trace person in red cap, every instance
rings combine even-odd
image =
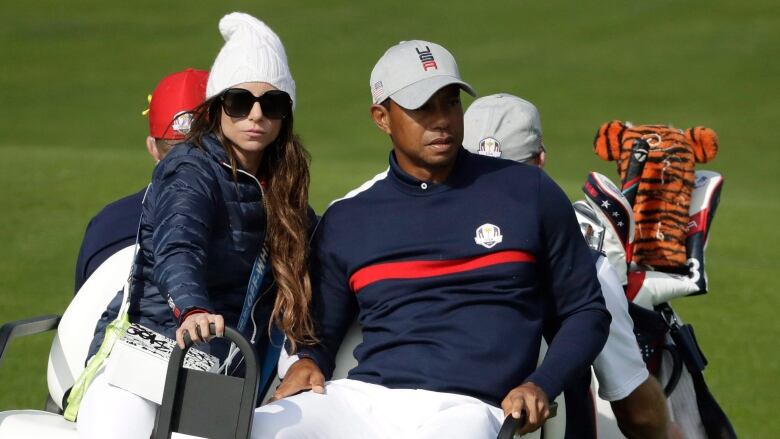
[[[259,358],[277,360],[273,332],[283,331],[292,345],[313,341],[313,320],[309,314],[311,297],[308,257],[309,236],[317,217],[308,205],[309,155],[294,131],[295,85],[280,38],[265,23],[245,13],[231,13],[220,19],[219,28],[225,42],[209,72],[204,101],[193,110],[192,124],[184,142],[172,149],[154,169],[150,185],[144,196],[138,230],[138,241],[126,302],[120,293],[113,303],[129,304],[126,308],[109,307],[98,323],[90,352],[106,353],[112,346],[112,337],[104,337],[104,329],[119,315],[115,309],[127,309],[127,320],[174,339],[183,348],[185,333],[196,343],[218,337],[198,347],[219,359],[221,373],[243,375],[244,357],[221,336],[227,325],[246,335]],[[108,355],[103,370],[97,361],[89,363],[89,383],[71,392],[69,399],[81,406],[69,406],[71,414],[79,408],[76,420],[79,438],[147,439],[152,433],[159,402],[137,394],[115,382],[105,370],[118,358]],[[136,368],[125,369],[122,377],[146,381],[152,378]],[[170,129],[177,129],[179,119],[174,119]]]
[[[174,145],[183,141],[190,128],[192,117],[191,110],[205,100],[205,92],[208,75],[207,71],[188,68],[162,79],[149,97],[149,108],[142,113],[149,118],[149,135],[146,139],[147,151],[156,162],[160,161]],[[75,270],[75,293],[79,290],[86,280],[105,260],[118,251],[134,243],[141,213],[141,202],[146,188],[108,204],[88,223],[80,249]]]
[[[173,146],[183,141],[189,132],[193,118],[192,110],[204,101],[208,75],[207,71],[188,68],[182,71],[172,74],[162,79],[149,99],[149,107],[143,114],[147,116],[149,120],[150,134],[147,138],[147,148],[151,156],[159,162]]]

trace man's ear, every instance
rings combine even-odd
[[[545,164],[546,157],[546,153],[544,150],[540,152],[536,159],[539,168],[543,168]]]
[[[162,155],[157,148],[156,143],[156,139],[151,136],[147,136],[146,140],[146,144],[147,150],[150,156],[157,162],[161,161]]]
[[[392,134],[390,126],[389,116],[389,109],[384,106],[376,104],[373,104],[370,108],[370,114],[371,118],[377,127],[382,131],[389,135]]]

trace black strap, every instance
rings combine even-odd
[[[692,326],[688,324],[680,325],[676,318],[672,309],[667,303],[658,308],[670,327],[670,333],[684,364],[691,375],[696,395],[697,404],[703,426],[707,435],[708,439],[736,439],[736,433],[727,416],[711,393],[704,379],[702,372],[707,364],[706,359],[698,346]]]
[[[715,399],[709,390],[700,371],[695,372],[691,371],[699,411],[704,428],[709,439],[736,439],[737,435],[727,416]]]
[[[672,362],[671,367],[670,375],[668,380],[664,387],[664,394],[668,397],[670,396],[677,386],[682,375],[682,369],[683,363],[679,353],[675,345],[671,343],[666,343],[660,348],[664,351],[668,352],[671,357]]]

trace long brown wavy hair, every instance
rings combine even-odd
[[[296,351],[298,344],[310,344],[316,342],[313,323],[310,312],[311,294],[311,283],[308,271],[308,239],[309,223],[308,210],[309,166],[310,156],[293,130],[293,115],[284,118],[277,139],[265,148],[256,177],[265,184],[263,200],[266,211],[266,243],[269,249],[271,267],[277,287],[277,293],[270,323],[275,323],[281,328]],[[203,138],[209,134],[214,134],[227,154],[233,173],[233,179],[237,179],[237,161],[231,141],[223,136],[221,125],[221,102],[218,95],[205,101],[194,110],[194,118],[187,140],[204,149]]]

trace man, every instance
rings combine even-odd
[[[390,48],[375,65],[370,82],[373,100],[370,112],[374,124],[391,139],[390,169],[331,205],[322,218],[313,239],[312,267],[315,313],[320,343],[302,347],[275,396],[280,399],[307,389],[313,389],[257,409],[252,437],[340,438],[393,437],[418,438],[438,437],[461,438],[495,437],[505,415],[529,417],[522,433],[537,429],[549,415],[549,399],[555,397],[575,374],[591,363],[605,341],[610,319],[602,298],[591,258],[566,195],[537,168],[470,154],[462,148],[463,122],[460,89],[474,95],[472,88],[460,78],[455,60],[445,48],[427,41],[406,41]],[[348,379],[325,382],[333,370],[333,359],[345,332],[357,313],[362,327],[363,343],[354,351],[359,364],[350,371]],[[543,363],[536,369],[545,303],[552,302],[561,327]],[[527,188],[520,195],[514,187]]]
[[[149,108],[142,114],[148,116],[150,133],[146,140],[147,152],[158,163],[174,145],[182,141],[189,130],[191,119],[189,111],[204,101],[208,72],[189,68],[163,78],[149,97]],[[111,255],[135,242],[141,211],[141,204],[146,187],[138,192],[108,204],[89,222],[80,248],[75,271],[75,293],[79,290],[88,277]]]
[[[633,323],[628,313],[628,304],[616,274],[603,257],[597,261],[598,274],[607,307],[612,315],[609,337],[603,349],[594,362],[593,367],[599,382],[599,397],[610,402],[622,432],[629,437],[646,438],[666,438],[668,417],[664,394],[655,379],[650,376],[643,361],[633,331]],[[544,167],[546,156],[539,113],[534,105],[518,97],[506,94],[496,94],[475,100],[465,113],[464,145],[467,150],[478,154],[504,158],[539,167]],[[593,407],[582,407],[571,402],[582,400],[576,392],[587,393],[590,377],[588,372],[584,389],[566,389],[567,431],[581,438],[587,429],[581,424],[591,422],[588,415],[584,420],[581,414],[591,412]]]

